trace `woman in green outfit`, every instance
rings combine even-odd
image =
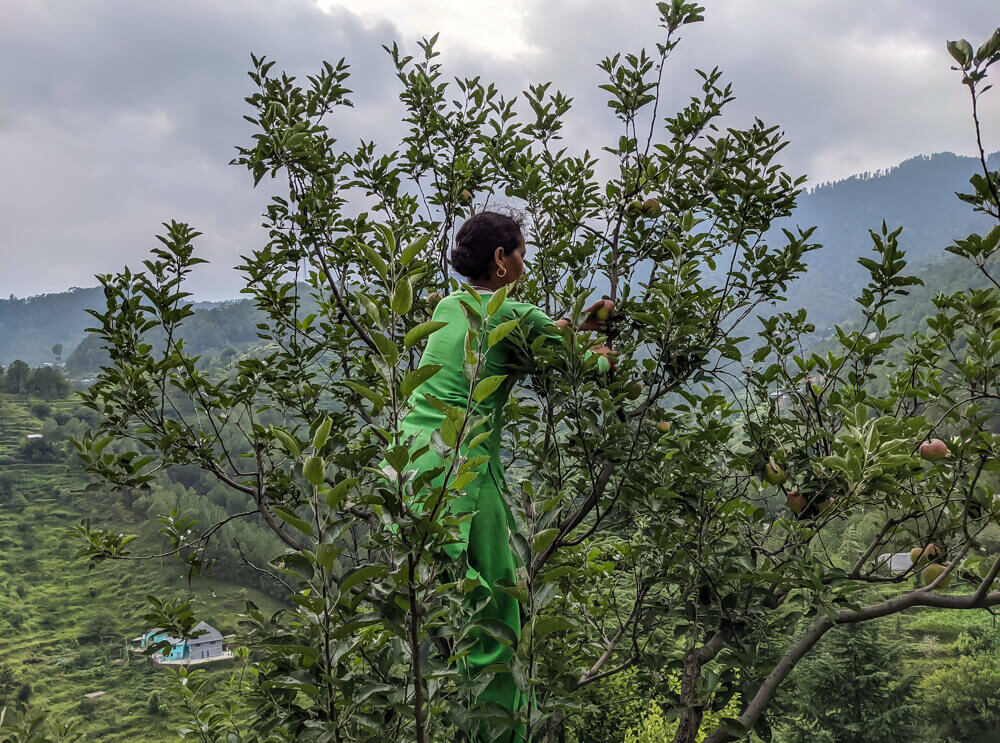
[[[469,324],[460,304],[476,307],[484,318],[491,293],[518,280],[524,272],[525,242],[519,224],[510,217],[492,212],[480,212],[469,219],[458,232],[450,263],[457,272],[467,278],[479,297],[463,289],[442,299],[434,310],[433,320],[448,323],[430,335],[419,365],[439,364],[442,368],[412,392],[409,401],[413,408],[400,424],[402,437],[417,436],[411,451],[429,442],[431,432],[440,427],[445,415],[425,399],[425,393],[464,410],[470,399],[470,383],[463,370],[464,346]],[[481,402],[472,404],[471,414],[486,416],[492,435],[466,454],[470,457],[485,455],[490,457],[462,495],[452,502],[452,513],[476,513],[460,525],[461,543],[445,545],[444,551],[455,560],[465,551],[469,566],[466,578],[476,578],[490,592],[490,600],[478,618],[491,617],[504,623],[520,638],[520,606],[516,600],[495,586],[501,578],[514,584],[519,563],[509,544],[509,533],[517,526],[504,497],[504,476],[500,455],[504,408],[516,379],[516,367],[520,354],[512,334],[489,349],[477,380],[497,375],[507,375],[499,387]],[[569,324],[568,320],[553,321],[539,307],[507,298],[485,325],[483,333],[505,321],[522,316],[529,343],[541,334],[560,343],[559,329]],[[484,633],[476,633],[477,644],[468,655],[465,668],[473,677],[483,668],[508,660],[513,650]],[[479,699],[493,701],[512,711],[518,710],[524,701],[510,674],[497,674]],[[596,316],[601,309],[614,310],[610,300],[602,300],[588,309],[588,316],[578,329],[601,331],[605,323]],[[407,468],[422,471],[445,465],[432,446]],[[599,371],[608,371],[612,350],[600,344],[586,354],[600,353]],[[523,739],[523,731],[514,731],[505,739],[513,743]],[[442,487],[444,472],[431,485]],[[385,472],[392,477],[391,466]]]

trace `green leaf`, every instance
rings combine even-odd
[[[473,396],[476,402],[481,402],[494,392],[506,378],[506,374],[502,375],[494,375],[483,380],[476,385],[473,392]]]
[[[288,432],[281,428],[275,427],[272,425],[269,427],[271,432],[279,441],[284,447],[288,451],[294,456],[298,457],[300,454],[300,450],[296,441]]]
[[[559,529],[558,528],[547,529],[537,533],[532,540],[531,544],[533,552],[540,553],[549,547],[558,535]]]
[[[413,297],[413,288],[410,279],[407,277],[399,281],[393,294],[392,301],[392,308],[398,314],[402,315],[408,313],[412,307]]]
[[[340,589],[342,593],[346,593],[354,587],[364,581],[369,580],[377,576],[382,578],[387,572],[388,568],[383,565],[366,565],[354,569],[348,572],[340,582]]]
[[[364,243],[360,243],[360,246],[366,257],[369,262],[383,280],[387,274],[387,266],[385,262],[374,249]]]
[[[383,334],[375,332],[371,336],[379,352],[383,357],[388,365],[394,366],[398,360],[399,356],[399,351],[395,344],[385,336]]]
[[[289,525],[301,532],[309,536],[313,536],[313,530],[311,525],[296,514],[292,510],[282,506],[274,506],[272,510],[277,517]]]
[[[430,378],[441,369],[441,365],[437,364],[428,364],[419,367],[406,375],[400,385],[400,392],[403,396],[408,398],[413,391],[421,384]]]
[[[332,420],[328,415],[316,430],[313,441],[313,450],[318,452],[320,450],[324,447],[328,439],[332,424]]]
[[[513,647],[517,640],[515,633],[509,626],[499,620],[492,618],[484,618],[474,624],[488,635],[499,642],[509,647]]]
[[[480,473],[476,471],[468,471],[455,478],[451,483],[450,487],[455,490],[462,490],[468,486]]]
[[[421,323],[410,330],[404,337],[404,345],[408,348],[413,346],[440,328],[445,327],[448,323],[440,321],[432,321],[434,320]]]
[[[492,347],[501,341],[515,329],[520,321],[519,317],[502,323],[490,331],[488,338],[488,346]]]
[[[533,632],[536,637],[542,637],[551,633],[565,630],[573,628],[573,624],[564,617],[552,616],[546,616],[542,617],[537,617],[534,622]]]
[[[973,52],[971,45],[964,39],[956,41],[947,41],[947,49],[949,53],[953,58],[963,69],[967,69],[972,62]]]
[[[316,559],[317,563],[327,570],[332,570],[334,562],[343,549],[331,543],[323,543],[318,546],[316,553]]]
[[[379,408],[384,404],[384,400],[379,394],[367,387],[353,381],[345,381],[341,383],[355,392],[363,396]]]
[[[429,233],[418,238],[409,244],[403,251],[400,258],[401,265],[406,267],[412,260],[421,250],[425,248],[433,235]]]
[[[397,472],[402,472],[409,461],[409,452],[406,446],[401,445],[391,448],[386,454],[386,459]]]
[[[495,314],[500,308],[507,297],[508,287],[507,284],[494,293],[487,305],[487,313],[491,315]]]

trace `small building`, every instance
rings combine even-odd
[[[912,565],[909,551],[900,553],[883,553],[876,558],[876,568],[881,572],[887,572],[891,574],[900,574],[910,569]]]
[[[153,644],[165,640],[170,643],[170,647],[161,649],[153,655],[156,662],[188,662],[229,656],[225,649],[223,635],[216,629],[202,620],[195,626],[192,632],[194,636],[186,639],[173,637],[161,628],[154,628],[143,635],[142,648],[146,648]]]

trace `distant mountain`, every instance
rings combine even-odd
[[[823,184],[801,195],[795,215],[775,227],[769,237],[777,243],[783,239],[779,228],[818,226],[812,239],[825,247],[806,255],[809,271],[788,289],[788,307],[806,307],[820,337],[828,334],[831,326],[849,317],[851,302],[865,282],[868,274],[856,263],[858,257],[871,254],[870,229],[879,229],[883,218],[891,228],[903,225],[901,243],[907,254],[911,271],[945,256],[944,248],[957,238],[989,228],[991,222],[955,197],[955,191],[969,191],[969,177],[980,169],[977,159],[947,153],[916,156],[889,170],[853,176],[841,181]],[[7,365],[17,357],[34,366],[53,361],[52,346],[60,342],[70,375],[95,370],[100,362],[100,343],[92,336],[83,344],[86,329],[96,322],[84,309],[104,307],[103,288],[72,288],[68,292],[0,300],[0,364]],[[190,351],[197,353],[206,350],[220,351],[256,341],[256,324],[262,320],[248,299],[225,302],[195,302],[196,315],[186,321],[184,335]],[[1000,163],[1000,152],[989,156],[992,169]],[[749,323],[744,331],[752,333],[755,328]]]
[[[51,350],[55,344],[62,344],[62,359],[66,359],[86,335],[85,329],[93,326],[96,321],[85,309],[106,307],[103,287],[72,287],[67,292],[38,295],[24,298],[12,297],[0,300],[0,364],[7,366],[17,358],[34,367],[57,360]],[[193,308],[210,309],[223,306],[227,302],[193,302]]]
[[[946,256],[945,248],[955,240],[992,227],[991,220],[955,197],[955,192],[970,192],[969,178],[981,169],[978,159],[939,152],[935,155],[914,157],[887,171],[859,175],[840,181],[821,185],[800,197],[796,212],[775,229],[773,239],[780,239],[779,227],[816,225],[811,241],[823,244],[823,248],[807,254],[808,272],[788,288],[789,306],[806,308],[819,336],[826,335],[832,325],[843,321],[851,310],[852,300],[868,280],[868,272],[856,263],[858,257],[872,255],[872,244],[869,229],[879,231],[883,219],[891,229],[901,226],[900,245],[906,252],[909,272]],[[990,156],[988,163],[993,170],[1000,162],[1000,151]]]

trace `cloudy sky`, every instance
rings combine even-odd
[[[530,83],[548,80],[576,101],[565,140],[576,149],[596,148],[618,134],[603,94],[598,60],[617,51],[653,50],[660,33],[652,0],[70,0],[5,0],[0,44],[0,297],[32,295],[97,284],[94,274],[141,268],[162,222],[176,217],[204,232],[195,250],[211,262],[197,267],[186,287],[199,299],[236,298],[242,279],[232,267],[263,241],[258,219],[266,194],[253,190],[247,172],[229,164],[235,144],[249,141],[243,97],[250,92],[249,54],[265,54],[294,75],[308,75],[325,59],[351,62],[355,108],[339,118],[334,129],[345,144],[370,137],[390,148],[400,135],[399,85],[382,44],[396,40],[407,53],[417,52],[416,40],[440,30],[439,48],[447,74],[482,75],[511,96]],[[783,154],[789,171],[808,175],[812,184],[891,166],[913,155],[945,151],[974,153],[967,94],[951,71],[944,40],[964,37],[978,45],[1000,24],[997,0],[707,0],[706,22],[689,27],[665,74],[666,111],[683,104],[696,89],[695,69],[719,66],[735,89],[729,121],[746,125],[755,116],[782,126],[791,142]],[[1000,89],[987,93],[983,105],[988,151],[1000,149]]]

